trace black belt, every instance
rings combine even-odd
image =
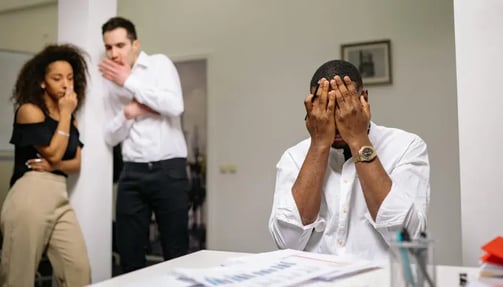
[[[125,168],[137,170],[151,170],[155,168],[176,166],[178,164],[185,164],[186,159],[184,158],[171,158],[173,159],[168,159],[164,160],[147,162],[130,162],[126,161],[123,163],[124,167]]]

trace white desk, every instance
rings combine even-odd
[[[201,250],[178,258],[167,261],[145,268],[101,282],[91,285],[94,287],[123,287],[125,286],[143,282],[161,274],[166,274],[175,268],[204,268],[216,266],[223,263],[226,259],[235,257],[248,255],[248,253],[244,253],[220,251]],[[141,286],[140,283],[136,286]]]
[[[123,275],[101,282],[91,285],[94,287],[121,287],[130,285],[147,286],[142,284],[149,281],[156,276],[167,274],[174,268],[205,268],[219,265],[229,258],[247,255],[247,253],[203,250],[191,254],[158,264],[130,273]],[[337,286],[345,287],[384,286],[390,286],[388,269],[379,269],[359,274],[348,278],[337,280]],[[466,273],[469,281],[478,280],[478,276],[479,268],[473,267],[437,266],[437,286],[441,287],[446,286],[459,286],[459,273]],[[503,280],[498,280],[484,278],[482,282],[491,284],[493,286],[503,286]],[[311,287],[318,286],[333,286],[333,282],[313,282],[307,285]]]

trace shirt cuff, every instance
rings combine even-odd
[[[321,232],[325,230],[325,219],[318,214],[316,220],[309,224],[305,226],[303,223],[293,195],[291,191],[289,191],[282,201],[278,204],[276,213],[277,219],[283,222],[297,227],[304,231],[307,230],[311,230],[314,228],[316,232]]]
[[[297,210],[293,211],[289,209],[285,208],[278,208],[277,213],[277,220],[289,224],[287,225],[292,225],[304,231],[313,229],[317,232],[324,232],[326,224],[325,220],[318,215],[315,221],[307,225],[302,224],[300,217]]]
[[[134,120],[135,119],[128,119],[126,118],[124,110],[117,114],[119,115],[116,118],[116,122],[121,125],[125,123],[128,127],[133,124]]]
[[[394,230],[398,226],[402,226],[404,223],[405,217],[410,213],[410,209],[415,207],[413,201],[409,198],[402,192],[397,189],[395,184],[393,184],[391,189],[387,196],[386,196],[379,209],[375,221],[372,218],[372,217],[368,211],[365,214],[365,216],[372,226],[377,229],[386,229],[390,228]]]
[[[134,119],[126,119],[124,111],[120,111],[109,123],[105,129],[105,140],[109,145],[114,146],[118,143],[123,140],[123,137],[127,134],[127,130],[129,130],[134,123]]]
[[[131,73],[124,83],[124,88],[136,98],[135,95],[139,94],[136,91],[139,89],[140,85],[140,81],[132,74]]]

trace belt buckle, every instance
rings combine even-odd
[[[153,167],[153,163],[152,162],[148,162],[148,167],[150,171]]]

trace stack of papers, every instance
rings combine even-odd
[[[480,258],[481,262],[481,267],[480,274],[481,276],[496,277],[503,277],[503,237],[497,237],[486,244],[482,248],[486,253]]]
[[[227,261],[224,265],[216,267],[199,269],[191,268],[175,269],[174,273],[181,280],[185,282],[192,282],[196,286],[224,286],[228,287],[235,286],[297,286],[312,280],[332,281],[339,278],[364,271],[374,269],[380,267],[370,262],[343,258],[331,255],[317,254],[301,251],[287,249],[236,258]]]

